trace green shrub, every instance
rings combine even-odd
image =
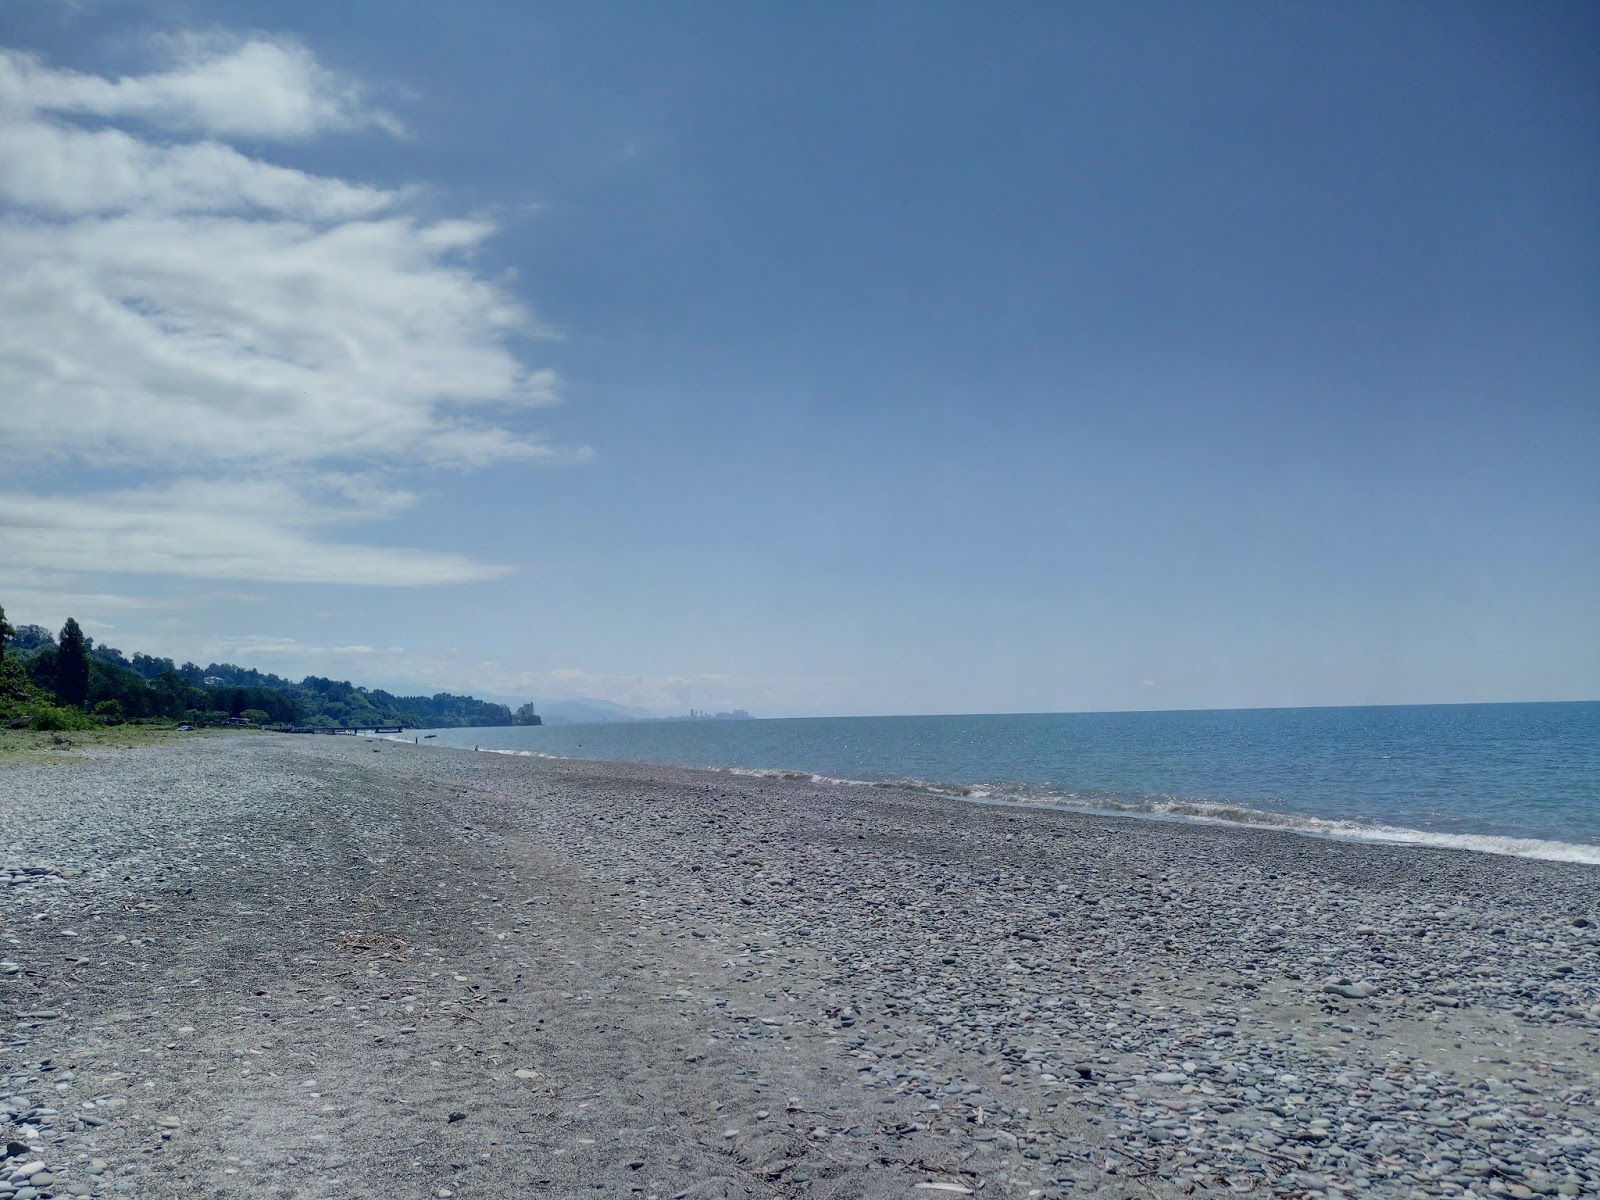
[[[86,715],[76,709],[45,704],[32,705],[30,716],[31,728],[38,731],[79,731],[95,728],[98,723]]]
[[[93,715],[105,723],[113,725],[122,724],[124,720],[123,706],[118,699],[108,699],[99,702],[94,706]]]

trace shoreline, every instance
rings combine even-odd
[[[1286,1197],[1594,1194],[1600,1183],[1600,871],[1587,865],[1303,837],[1275,830],[980,804],[889,787],[847,793],[808,781],[588,760],[445,752],[387,740],[238,737],[173,742],[65,762],[0,764],[5,826],[0,1028],[8,1054],[6,1137],[37,1147],[51,1194],[275,1196],[902,1196],[930,1191],[1026,1196],[1164,1197],[1233,1189]]]
[[[1084,800],[1037,785],[965,785],[915,779],[862,780],[793,769],[744,766],[704,766],[625,759],[592,758],[502,747],[473,747],[473,752],[565,762],[590,762],[783,780],[804,780],[822,787],[909,790],[954,800],[1019,809],[1282,832],[1316,839],[1377,845],[1412,846],[1509,857],[1600,866],[1600,844],[1494,833],[1450,833],[1351,819],[1330,819],[1303,813],[1263,810],[1241,803],[1200,798],[1157,798],[1144,805],[1111,799]],[[364,735],[430,749],[462,751],[463,747],[407,741],[402,735]]]

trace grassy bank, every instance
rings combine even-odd
[[[258,736],[258,730],[215,729],[180,732],[168,726],[122,725],[118,726],[59,732],[30,730],[0,729],[0,763],[28,761],[71,760],[86,751],[122,749],[131,749],[180,739]]]

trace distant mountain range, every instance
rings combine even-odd
[[[651,719],[656,716],[648,710],[620,705],[604,700],[581,698],[542,702],[537,706],[545,725],[561,725],[603,723],[620,723]]]

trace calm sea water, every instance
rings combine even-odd
[[[1600,702],[1574,703],[1250,710],[1189,712],[798,719],[440,730],[431,744],[526,754],[666,763],[758,773],[803,773],[844,788],[892,780],[975,799],[1291,828],[1331,836],[1450,845],[1493,852],[1600,863]]]

